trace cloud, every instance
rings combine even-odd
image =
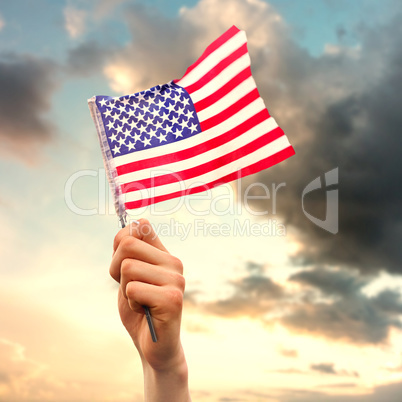
[[[298,351],[294,349],[290,349],[280,348],[279,351],[280,354],[285,357],[294,358],[298,357]]]
[[[234,24],[238,24],[240,28],[247,29],[250,43],[254,46],[260,48],[266,45],[266,41],[272,42],[270,38],[271,31],[279,27],[280,16],[265,2],[252,0],[242,1],[228,1],[204,0],[199,2],[192,8],[182,7],[178,18],[174,20],[166,19],[154,9],[137,4],[126,9],[125,17],[131,33],[132,41],[115,55],[114,59],[105,66],[104,72],[113,90],[119,93],[128,93],[137,92],[160,83],[164,83],[176,78],[180,78],[188,67],[199,58],[206,46]]]
[[[192,307],[196,305],[208,313],[228,317],[240,317],[245,316],[258,319],[268,325],[279,323],[293,332],[304,333],[329,339],[357,344],[375,344],[386,343],[391,329],[402,329],[402,323],[400,319],[402,312],[402,302],[400,292],[390,289],[386,289],[374,296],[369,297],[362,291],[370,280],[361,277],[359,273],[344,269],[316,268],[299,272],[290,276],[286,283],[278,284],[267,277],[261,266],[249,263],[247,275],[235,281],[229,282],[233,289],[231,296],[212,302],[197,304],[195,296],[191,297]]]
[[[314,295],[304,299],[302,303],[296,303],[278,320],[284,325],[293,331],[302,332],[323,336],[330,339],[345,340],[349,342],[366,344],[386,342],[391,328],[402,328],[401,322],[399,317],[402,304],[398,293],[389,289],[384,290],[374,297],[369,297],[362,292],[362,288],[367,282],[358,277],[357,273],[351,273],[345,270],[337,270],[322,268],[317,268],[293,275],[288,279],[311,288],[319,292]]]
[[[318,386],[318,388],[354,388],[358,385],[355,383],[351,383],[347,382],[345,383],[325,384]]]
[[[105,66],[104,72],[113,90],[125,94],[139,91],[161,83],[167,82],[184,73],[184,69],[194,61],[192,47],[196,33],[192,27],[181,20],[177,21],[166,19],[153,10],[144,6],[138,5],[126,8],[125,18],[133,40],[125,47],[115,54],[113,60]]]
[[[96,41],[88,41],[81,44],[74,48],[70,49],[67,55],[66,68],[67,73],[82,76],[89,76],[94,74],[94,72],[101,72],[107,60],[112,56],[113,52],[112,50],[104,46],[100,46]]]
[[[115,8],[119,6],[119,5],[124,3],[128,0],[98,0],[94,5],[94,17],[97,19],[102,19],[111,15]]]
[[[327,44],[325,52],[319,57],[313,57],[293,40],[291,29],[272,6],[261,0],[201,0],[192,8],[182,7],[176,20],[164,18],[151,8],[137,4],[126,8],[125,18],[133,40],[114,54],[104,67],[104,73],[113,91],[122,94],[136,92],[181,76],[186,68],[194,62],[209,43],[234,24],[247,32],[254,77],[271,113],[287,133],[296,150],[296,155],[286,162],[244,180],[246,184],[250,181],[260,181],[267,184],[285,182],[286,187],[277,200],[278,212],[288,224],[298,228],[302,245],[295,259],[304,263],[330,263],[356,267],[365,272],[385,269],[391,272],[401,272],[402,251],[398,241],[402,233],[401,191],[394,185],[402,180],[402,160],[399,156],[402,140],[399,132],[402,124],[402,116],[399,112],[402,90],[400,63],[402,59],[402,28],[397,17],[391,21],[371,28],[361,25],[353,32],[347,32],[359,43],[353,47],[346,46],[342,40],[344,28],[337,29],[339,43]],[[301,210],[301,193],[309,182],[335,167],[339,167],[340,221],[339,233],[335,236],[324,231],[308,220]],[[305,200],[308,212],[321,218],[325,217],[326,199],[324,190],[310,193]],[[402,11],[401,6],[395,5],[396,16]],[[255,205],[265,209],[259,200],[254,200]]]
[[[50,108],[51,96],[56,88],[56,66],[53,62],[28,56],[9,54],[2,54],[0,58],[0,137],[2,141],[1,153],[5,156],[16,156],[29,163],[36,160],[41,146],[52,139],[55,128],[45,116]]]
[[[266,184],[282,182],[286,183],[286,188],[279,196],[277,210],[287,223],[298,227],[303,245],[295,259],[299,262],[339,264],[356,267],[365,273],[383,269],[401,274],[402,251],[399,246],[402,224],[402,213],[399,206],[402,200],[402,192],[394,185],[402,180],[402,159],[398,156],[402,145],[400,133],[402,118],[397,105],[402,101],[402,80],[400,65],[402,58],[402,30],[397,17],[389,23],[373,28],[362,28],[357,33],[360,45],[352,49],[337,45],[327,45],[327,50],[321,57],[314,59],[302,51],[288,38],[271,53],[252,60],[256,78],[262,95],[267,100],[269,108],[296,147],[296,155],[287,162],[244,180],[260,181]],[[301,207],[301,194],[306,185],[314,179],[335,167],[339,167],[339,233],[334,236],[317,227],[304,216]],[[325,219],[326,195],[324,190],[318,190],[305,197],[306,208],[309,213],[321,219]]]
[[[310,367],[311,370],[325,374],[344,376],[348,376],[359,377],[359,374],[355,371],[339,370],[335,370],[334,365],[333,363],[317,363],[315,364],[311,364]]]
[[[203,308],[213,314],[222,315],[228,317],[232,317],[247,316],[255,318],[274,310],[279,300],[285,296],[284,289],[269,278],[263,274],[262,267],[257,264],[249,262],[247,267],[249,275],[238,280],[229,282],[233,289],[233,295],[228,298],[203,304]]]
[[[67,6],[64,10],[65,26],[66,31],[72,39],[76,39],[80,36],[85,32],[86,24],[87,12],[81,9],[81,10],[71,6]]]
[[[284,402],[308,402],[315,400],[322,402],[336,402],[340,401],[345,402],[359,402],[363,400],[366,402],[381,402],[385,401],[390,402],[398,402],[400,398],[400,394],[402,391],[402,382],[396,382],[375,387],[369,392],[365,394],[349,395],[351,394],[339,394],[331,395],[320,392],[300,390],[284,391],[283,392],[280,400]],[[329,388],[329,385],[325,386]]]

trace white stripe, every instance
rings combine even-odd
[[[245,96],[255,89],[256,85],[254,80],[251,76],[244,81],[223,97],[219,100],[207,108],[197,113],[200,123],[216,115],[226,109]]]
[[[216,148],[212,149],[188,159],[168,164],[157,166],[159,167],[137,171],[119,176],[120,183],[124,184],[149,178],[151,177],[151,171],[156,169],[159,174],[153,173],[152,178],[173,172],[179,172],[193,167],[198,166],[220,157],[244,146],[276,128],[278,126],[275,120],[271,117],[270,117],[243,134],[224,144]]]
[[[212,182],[240,169],[244,168],[275,154],[289,146],[289,142],[286,136],[283,136],[250,154],[203,175],[187,180],[147,189],[145,189],[124,194],[125,198],[125,202],[135,201],[173,193]]]
[[[193,104],[203,99],[217,91],[233,78],[246,68],[250,66],[250,58],[248,53],[246,53],[227,67],[209,82],[196,91],[190,94]]]
[[[187,75],[177,82],[178,85],[183,86],[188,86],[193,84],[196,82],[214,67],[221,61],[239,48],[247,42],[246,35],[244,31],[239,31],[239,32],[222,45],[209,55]]]
[[[210,129],[186,139],[161,146],[151,148],[128,154],[115,157],[114,162],[116,167],[130,163],[134,161],[143,160],[163,155],[165,155],[177,152],[186,148],[190,148],[210,139],[214,138],[232,129],[266,108],[262,98],[258,98],[231,117],[220,124]]]

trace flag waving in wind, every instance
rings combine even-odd
[[[94,96],[88,101],[91,114],[96,126],[110,185],[114,194],[117,213],[122,217],[127,211],[184,195],[200,192],[224,183],[258,172],[280,162],[293,155],[294,151],[283,131],[270,115],[261,98],[251,73],[246,34],[234,26],[208,46],[196,63],[189,67],[182,78],[135,94],[118,97]]]

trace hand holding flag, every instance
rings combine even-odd
[[[210,45],[193,65],[189,67],[182,78],[136,93],[119,97],[95,96],[88,100],[90,111],[96,126],[108,179],[113,193],[116,210],[124,227],[126,212],[155,203],[203,191],[219,185],[260,171],[278,163],[293,155],[294,151],[287,138],[268,111],[258,91],[251,73],[246,34],[233,26]],[[152,323],[150,319],[149,324],[152,335]],[[145,310],[149,317],[149,310],[145,306]]]

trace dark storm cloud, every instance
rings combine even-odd
[[[278,49],[280,62],[284,68],[275,70],[275,82],[262,74],[263,68],[258,64],[256,74],[261,85],[261,93],[267,99],[270,110],[296,147],[296,155],[286,162],[258,174],[252,180],[266,182],[286,182],[286,187],[278,196],[277,204],[279,213],[287,223],[295,226],[300,230],[303,246],[296,260],[306,263],[332,263],[355,267],[364,272],[386,269],[391,272],[402,272],[402,249],[399,244],[402,236],[402,190],[399,184],[402,180],[402,135],[402,114],[399,109],[402,102],[402,26],[398,17],[391,22],[373,29],[362,28],[359,33],[360,48],[329,47],[327,53],[315,60],[290,43],[286,49]],[[306,185],[318,176],[339,166],[339,234],[333,235],[316,226],[303,214],[301,206],[301,194]],[[307,212],[321,219],[325,218],[326,204],[325,191],[316,190],[305,197]],[[265,70],[270,70],[268,56]]]
[[[55,80],[56,66],[51,62],[27,56],[19,56],[12,54],[0,55],[0,137],[2,141],[1,151],[22,158],[31,163],[36,157],[37,147],[51,139],[54,132],[54,128],[44,115],[50,110],[50,98],[56,87]]]
[[[312,286],[318,289],[327,295],[340,295],[344,296],[348,295],[352,295],[360,291],[360,289],[369,283],[369,280],[363,279],[357,275],[354,275],[346,271],[332,271],[324,269],[317,268],[310,270],[302,271],[289,277],[289,280]]]
[[[402,328],[400,317],[402,313],[402,301],[399,292],[389,289],[384,290],[375,296],[369,297],[363,291],[364,286],[370,281],[361,279],[360,275],[344,269],[338,270],[323,268],[317,268],[300,272],[291,276],[288,281],[300,284],[299,290],[288,291],[284,286],[279,285],[266,276],[255,263],[256,268],[248,269],[248,275],[236,281],[230,281],[234,291],[230,297],[212,302],[197,305],[212,314],[229,317],[238,317],[245,316],[259,319],[268,325],[278,322],[290,330],[299,333],[305,333],[330,339],[350,342],[357,344],[378,344],[387,342],[391,328]],[[196,303],[196,299],[192,299],[193,307]],[[271,314],[276,318],[268,318]]]
[[[301,272],[290,277],[290,281],[295,281],[303,285],[319,290],[316,298],[304,299],[303,303],[296,303],[291,310],[279,319],[281,323],[290,329],[299,332],[305,332],[333,339],[341,339],[356,343],[377,343],[386,342],[391,328],[402,328],[400,318],[402,303],[398,293],[389,289],[384,290],[374,297],[370,297],[362,292],[363,286],[368,283],[360,279],[358,275],[344,270],[315,269]],[[327,299],[325,301],[319,300],[323,298]]]

